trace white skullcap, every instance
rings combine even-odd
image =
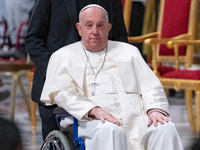
[[[90,4],[81,9],[80,13],[84,11],[86,9],[92,7],[97,7],[103,10],[106,14],[108,17],[108,14],[106,10],[101,6],[96,4]]]

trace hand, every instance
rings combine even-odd
[[[150,127],[152,124],[153,123],[156,128],[157,126],[158,121],[159,123],[164,124],[164,121],[167,122],[171,121],[172,122],[171,118],[165,116],[161,113],[160,112],[152,111],[148,116],[148,125],[146,126]]]
[[[97,119],[102,121],[102,123],[105,123],[105,119],[106,120],[119,126],[120,124],[116,118],[111,114],[99,107],[95,107],[91,109],[88,114],[91,116],[95,116]]]

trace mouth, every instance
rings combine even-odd
[[[91,38],[90,41],[100,41],[100,38]]]

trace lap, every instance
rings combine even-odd
[[[118,126],[114,124],[107,121],[103,124],[100,120],[91,120],[93,121],[83,122],[79,122],[79,136],[83,136],[85,137],[87,136],[88,138],[92,138],[94,135],[99,133],[99,132],[103,133],[101,132],[106,132],[110,130],[114,130],[116,132],[123,132],[123,130],[121,126]]]

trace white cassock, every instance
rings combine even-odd
[[[169,114],[168,106],[168,102],[163,90],[162,86],[158,79],[146,64],[135,46],[120,42],[108,41],[107,48],[99,52],[95,52],[84,51],[81,42],[77,42],[73,44],[64,47],[54,53],[51,57],[49,62],[45,84],[41,96],[41,100],[47,104],[56,104],[61,107],[62,107],[79,120],[79,135],[85,138],[86,150],[138,150],[142,149],[155,150],[170,150],[182,150],[182,144],[173,123],[165,123],[164,125],[160,125],[156,128],[152,125],[151,127],[147,128],[147,110],[156,109],[164,113]],[[108,122],[102,125],[101,121],[94,119],[88,116],[88,112],[95,106],[99,106],[110,113],[117,118],[120,123],[119,127]],[[64,119],[61,123],[62,126],[66,126],[67,124]]]

